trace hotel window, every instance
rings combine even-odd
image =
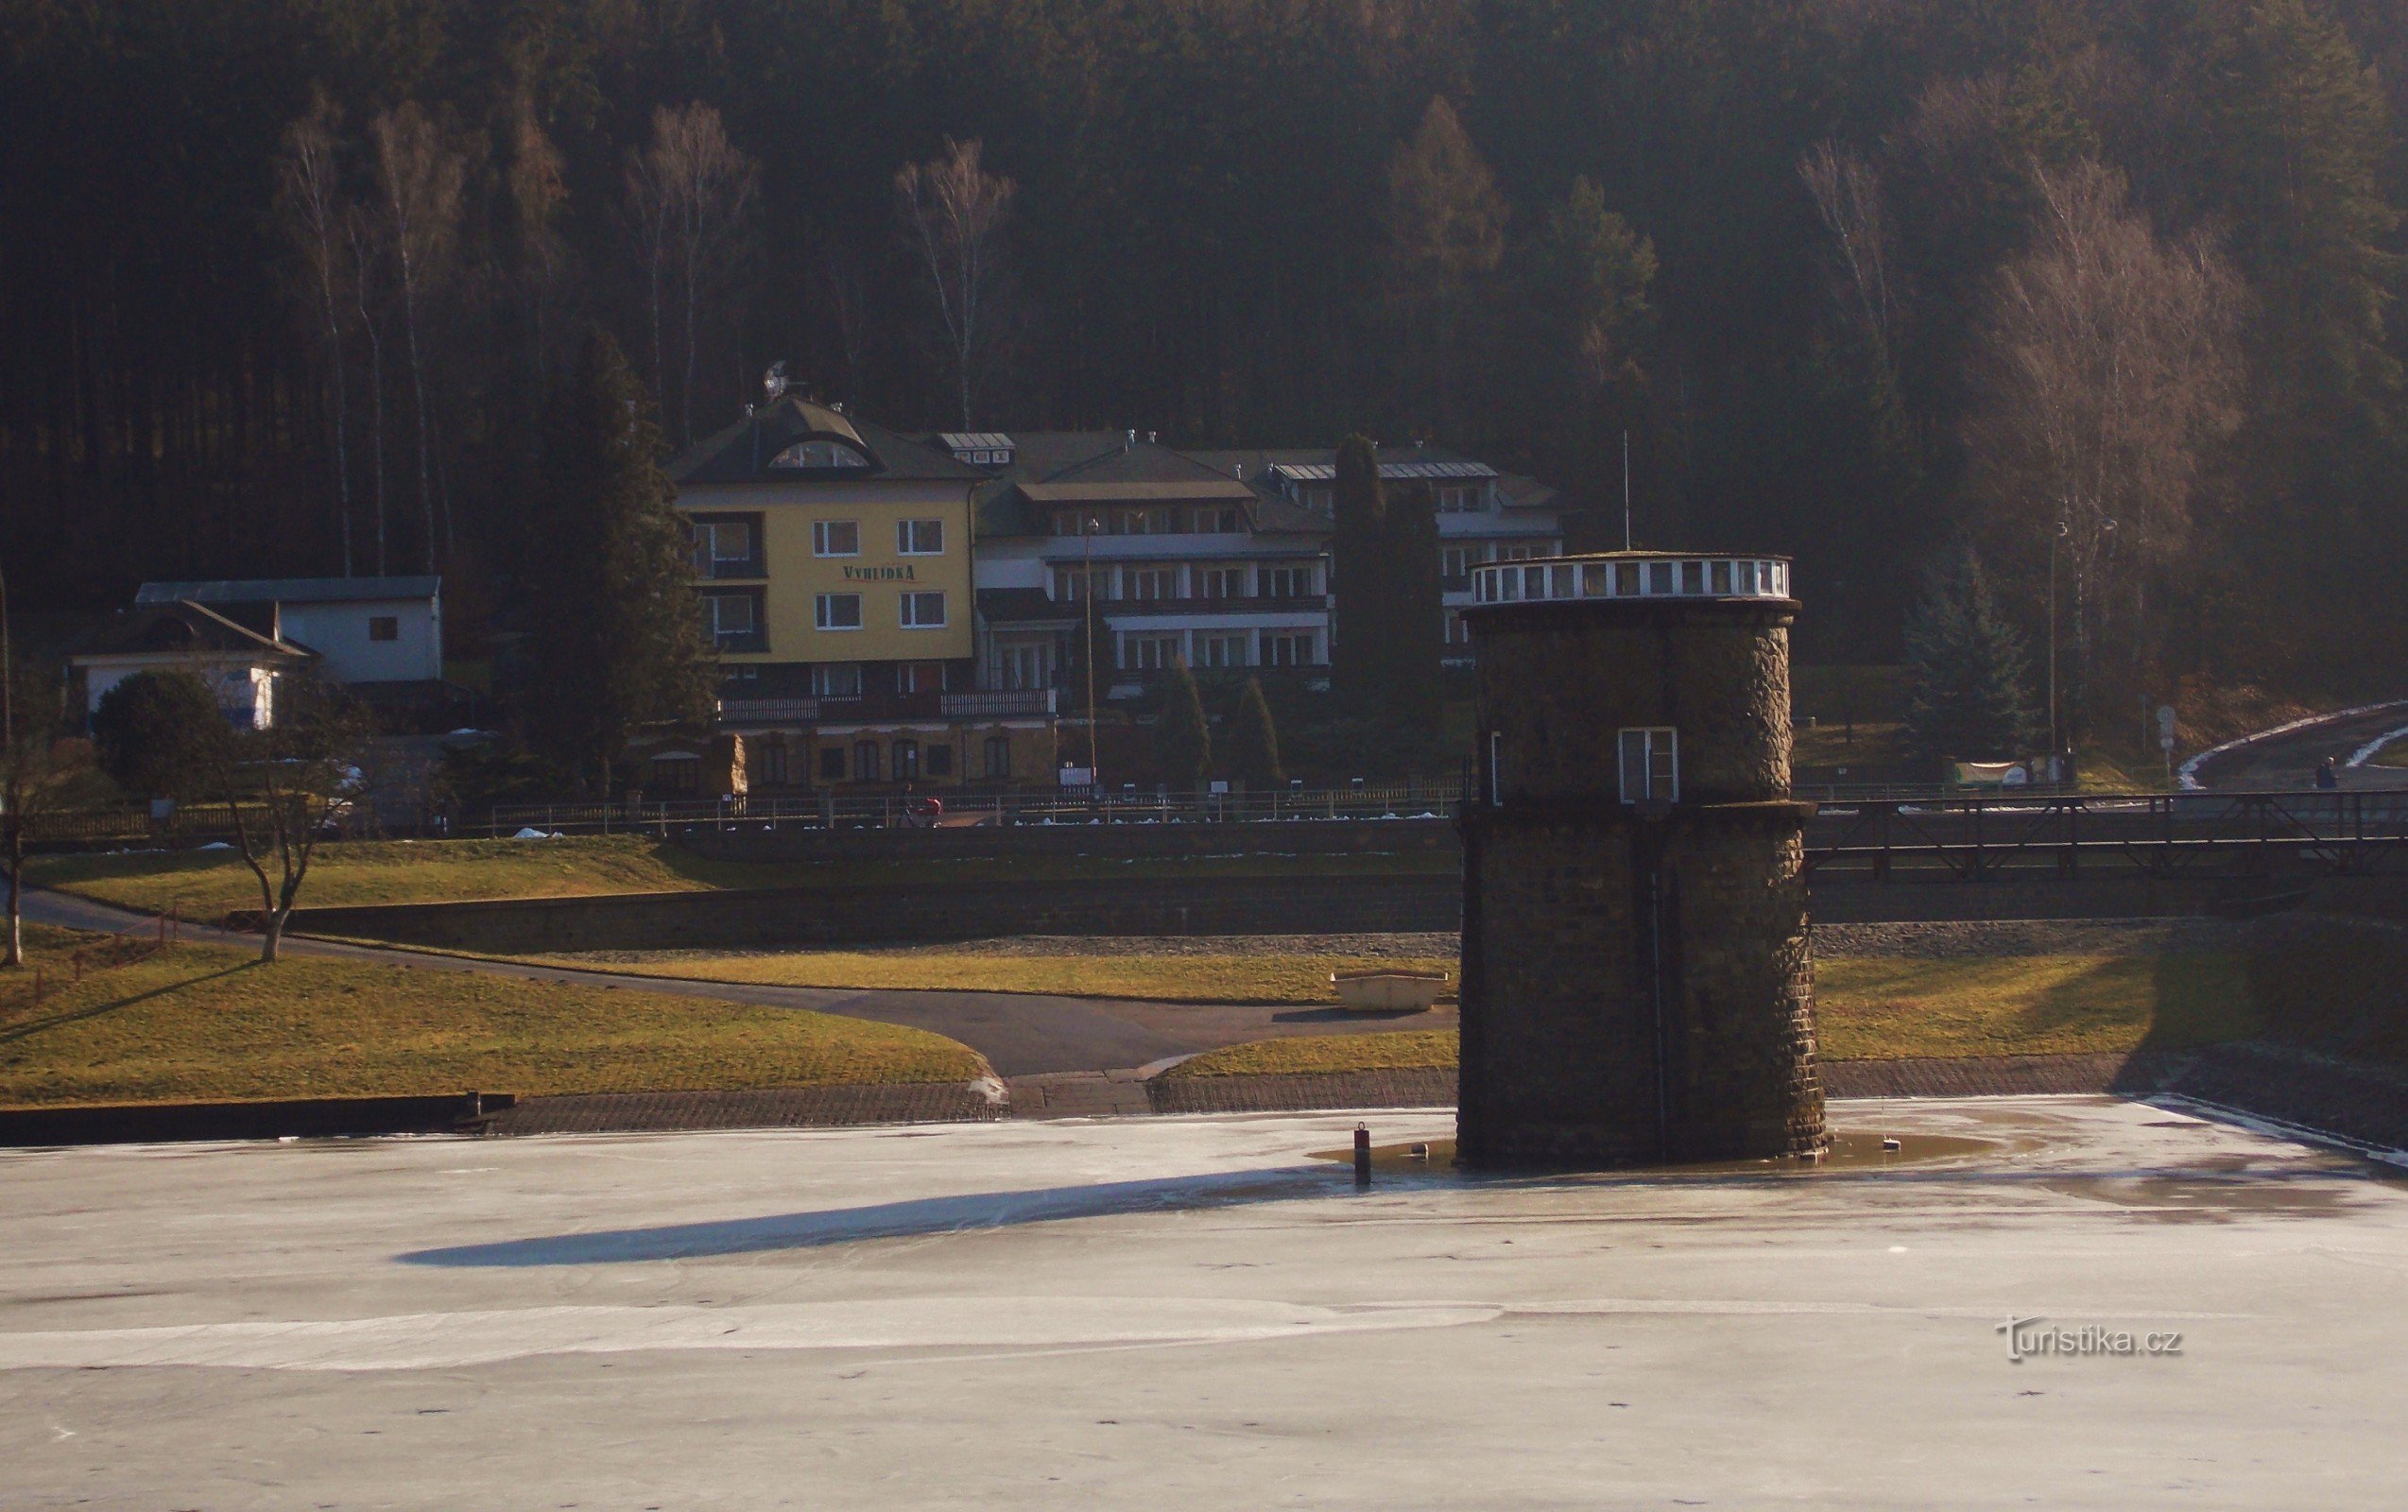
[[[1200,507],[1194,512],[1193,527],[1195,534],[1241,533],[1245,529],[1242,511],[1235,507]]]
[[[761,632],[761,594],[757,592],[723,592],[699,594],[697,601],[701,613],[704,631],[720,650],[741,652],[765,650],[765,644]]]
[[[997,682],[1000,687],[1012,690],[1037,689],[1046,686],[1045,670],[1045,646],[1041,644],[1004,644],[997,648]]]
[[[691,523],[695,564],[697,575],[705,578],[757,576],[760,572],[758,525],[753,519],[700,518]]]
[[[1121,667],[1125,670],[1169,670],[1181,656],[1181,636],[1127,635],[1122,638]]]
[[[1178,568],[1164,566],[1123,568],[1125,597],[1138,601],[1155,601],[1179,598]]]
[[[652,790],[665,794],[689,795],[697,793],[699,787],[700,759],[694,754],[671,752],[654,757],[649,764],[647,784]]]
[[[1297,632],[1265,632],[1262,638],[1262,664],[1273,667],[1295,667],[1317,664],[1315,633],[1310,631]]]
[[[896,524],[897,550],[900,555],[938,555],[943,553],[943,522],[939,519],[899,520]]]
[[[984,742],[984,776],[991,781],[1008,780],[1011,775],[1010,742],[1006,735],[989,736]]]
[[[893,743],[891,775],[893,782],[903,782],[918,781],[920,774],[920,747],[914,739],[898,739]]]
[[[1198,665],[1209,668],[1241,667],[1247,664],[1247,637],[1242,634],[1230,635],[1199,635],[1196,648]]]
[[[819,752],[819,775],[822,781],[838,782],[844,780],[846,764],[844,748],[840,746],[829,746],[821,748]]]
[[[954,748],[949,745],[932,744],[925,750],[925,771],[930,778],[950,778],[954,772]]]
[[[1087,595],[1085,589],[1090,571],[1084,564],[1074,566],[1058,566],[1052,569],[1053,597],[1057,602],[1081,602]],[[1112,570],[1109,567],[1099,566],[1092,569],[1093,596],[1109,601],[1114,598]]]
[[[1240,567],[1212,567],[1195,569],[1195,580],[1198,596],[1207,599],[1233,599],[1247,597],[1247,569]]]
[[[398,642],[398,616],[381,615],[369,618],[369,640],[373,643],[386,643]]]
[[[863,596],[859,593],[822,593],[815,596],[815,624],[819,630],[857,630],[863,627]]]
[[[1315,567],[1307,566],[1266,567],[1261,570],[1262,596],[1273,598],[1299,598],[1313,596],[1316,591],[1316,573]]]
[[[783,743],[764,744],[759,750],[759,780],[766,785],[783,786],[788,782],[787,751]]]
[[[1458,580],[1467,576],[1471,565],[1477,560],[1477,548],[1466,547],[1448,547],[1441,551],[1442,577],[1449,580]]]
[[[947,624],[945,595],[942,592],[913,592],[901,594],[900,622],[903,628],[922,628],[942,627]]]
[[[1671,728],[1625,728],[1619,731],[1619,777],[1621,800],[1627,805],[1644,801],[1677,802],[1678,797],[1677,732]]]
[[[1486,486],[1451,486],[1437,489],[1437,509],[1443,513],[1461,513],[1483,512],[1486,507]]]
[[[1445,644],[1452,645],[1467,645],[1471,643],[1468,627],[1460,611],[1455,610],[1449,610],[1445,611],[1444,633]]]
[[[939,662],[902,662],[897,667],[898,692],[904,694],[943,692],[945,682],[945,664]]]
[[[838,663],[815,664],[811,670],[812,692],[816,696],[835,699],[851,699],[861,697],[863,689],[862,666],[857,662]]]
[[[880,747],[876,742],[864,740],[856,743],[854,748],[854,781],[866,782],[878,782],[880,767]]]
[[[814,555],[819,557],[857,557],[860,553],[859,522],[850,520],[836,521],[814,521],[813,530]]]

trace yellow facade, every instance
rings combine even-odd
[[[722,652],[722,663],[925,662],[968,659],[974,655],[969,486],[961,482],[863,481],[686,486],[679,504],[689,514],[758,515],[761,528],[765,647],[758,650]],[[821,595],[859,596],[859,628],[821,628]],[[905,596],[923,595],[911,607],[924,618],[927,593],[942,593],[943,624],[919,627],[906,623]],[[937,541],[920,528],[918,544],[937,549],[905,552],[897,526],[909,522],[936,522]],[[710,587],[735,587],[749,579],[719,577]]]

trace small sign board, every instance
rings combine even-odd
[[[1066,788],[1091,786],[1093,782],[1093,768],[1066,765],[1059,769],[1059,785]]]

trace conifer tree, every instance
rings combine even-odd
[[[1248,787],[1259,790],[1278,790],[1285,781],[1273,717],[1258,679],[1248,678],[1244,689],[1230,731],[1230,764]]]
[[[1164,702],[1156,734],[1157,758],[1167,783],[1175,791],[1194,791],[1211,761],[1211,737],[1195,680],[1184,659],[1176,659],[1164,688]]]
[[[1443,614],[1436,495],[1430,484],[1419,480],[1399,492],[1385,513],[1384,593],[1388,596],[1382,644],[1382,705],[1388,713],[1424,730],[1436,724],[1440,709],[1440,687],[1436,675],[1443,652]]]
[[[661,466],[662,441],[652,402],[611,337],[598,330],[590,335],[575,370],[555,397],[544,438],[543,589],[535,624],[535,685],[530,691],[535,743],[573,770],[607,779],[637,728],[646,724],[700,720],[710,713],[714,677],[714,649],[703,634],[693,582],[692,548],[684,522],[674,507],[675,488]]]
[[[2001,615],[1979,558],[1969,546],[1928,575],[1924,593],[1905,631],[1910,694],[1905,715],[1906,743],[1913,755],[1927,761],[2009,759],[2020,754],[2033,730],[2025,687],[2026,664],[2021,636]]]
[[[1388,598],[1385,503],[1378,470],[1376,444],[1367,436],[1352,434],[1341,440],[1336,453],[1333,494],[1333,588],[1336,595],[1331,647],[1332,679],[1339,693],[1352,696],[1373,697],[1387,631]]]

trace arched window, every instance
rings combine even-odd
[[[814,438],[795,443],[777,454],[768,464],[771,469],[815,470],[867,469],[870,464],[860,452],[843,442],[823,438]]]

